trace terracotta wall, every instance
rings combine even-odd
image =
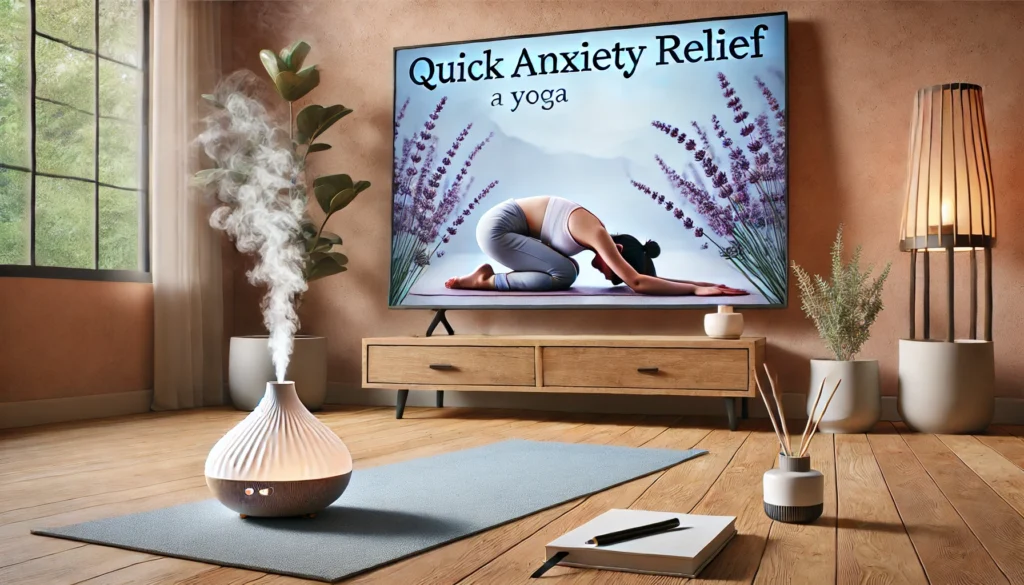
[[[151,284],[48,279],[0,278],[0,403],[59,398],[69,398],[148,390],[153,388],[153,297]]]
[[[234,65],[259,70],[258,49],[283,47],[294,39],[307,39],[314,48],[307,62],[321,64],[323,83],[311,96],[319,103],[340,102],[356,111],[327,136],[336,148],[315,159],[313,171],[346,172],[373,181],[374,187],[332,221],[332,229],[344,235],[351,271],[314,284],[301,311],[304,332],[329,336],[331,344],[330,380],[346,385],[357,385],[361,336],[421,334],[429,320],[429,313],[387,310],[392,97],[392,48],[396,46],[784,10],[790,11],[790,50],[791,257],[816,273],[827,270],[828,247],[840,222],[846,223],[848,242],[862,244],[866,261],[894,263],[883,312],[861,357],[881,359],[885,394],[896,394],[897,340],[908,332],[908,258],[897,250],[913,93],[921,86],[950,81],[968,81],[984,85],[995,178],[1001,240],[994,254],[998,393],[1024,398],[1024,294],[1024,239],[1015,232],[1024,211],[1024,123],[1024,3],[882,2],[706,2],[617,0],[591,1],[449,1],[347,0],[343,2],[236,2],[232,8]],[[609,311],[459,311],[450,317],[458,331],[481,333],[614,333],[701,334],[702,311]],[[748,333],[769,338],[769,360],[781,371],[786,392],[805,392],[809,358],[825,356],[815,330],[802,314],[794,289],[788,310],[747,311]],[[261,329],[256,296],[239,269],[235,274],[235,333],[254,333]],[[942,302],[936,298],[932,323],[943,332]],[[932,271],[935,287],[942,287],[944,272],[941,264]],[[966,301],[966,287],[957,298]]]

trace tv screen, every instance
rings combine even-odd
[[[783,307],[787,305],[788,227],[786,13],[526,36],[395,49],[394,165],[389,306],[406,308],[685,307],[716,305]]]

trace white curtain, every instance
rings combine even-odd
[[[151,148],[150,152],[152,265],[155,323],[155,358],[153,410],[171,410],[224,403],[222,352],[224,317],[220,234],[208,225],[209,208],[190,184],[190,177],[198,168],[198,152],[193,141],[197,134],[200,94],[211,92],[221,73],[220,24],[220,3],[189,0],[154,0],[151,10]]]

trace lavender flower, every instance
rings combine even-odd
[[[690,121],[696,137],[690,140],[676,125],[660,120],[653,121],[651,125],[688,150],[687,176],[683,176],[659,156],[655,158],[673,190],[683,198],[681,203],[674,202],[636,180],[631,180],[632,186],[650,197],[683,223],[683,227],[703,239],[701,250],[712,245],[771,302],[782,302],[787,284],[786,255],[787,194],[786,187],[786,111],[760,77],[755,79],[768,111],[753,115],[725,74],[719,73],[717,77],[725,109],[724,116],[712,115],[710,128],[727,161],[720,163],[706,129],[696,121]],[[705,224],[700,226],[680,208],[688,204]],[[744,140],[736,144],[729,132],[736,132]]]
[[[439,121],[448,99],[443,96],[420,126],[403,139],[395,167],[393,189],[393,229],[390,304],[399,305],[433,257],[442,258],[445,252],[439,248],[451,241],[472,211],[498,183],[493,182],[468,203],[462,203],[467,197],[475,178],[468,173],[473,160],[490,140],[490,135],[467,153],[463,145],[470,135],[473,124],[468,124],[445,146],[439,145]],[[397,132],[405,116],[407,101],[395,116],[396,142],[400,136]]]

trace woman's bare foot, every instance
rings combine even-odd
[[[451,289],[490,290],[495,290],[493,278],[495,273],[490,264],[483,264],[470,274],[460,277],[455,277],[448,279],[445,283],[445,287]]]

